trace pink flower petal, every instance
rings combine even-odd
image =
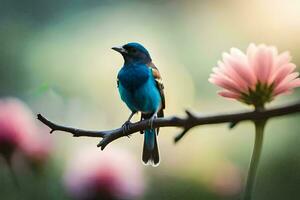
[[[271,50],[267,47],[264,45],[260,45],[257,50],[256,53],[251,62],[252,63],[254,68],[255,74],[258,80],[262,83],[267,83],[268,81],[269,76],[271,73],[273,69],[273,54]]]
[[[289,83],[289,87],[292,88],[300,87],[300,78],[296,78],[298,79],[295,79]]]
[[[237,68],[232,65],[236,64],[234,61],[234,57],[226,53],[224,53],[223,56],[223,60],[224,64],[226,67],[226,72],[227,76],[231,77],[232,81],[233,81],[238,84],[242,92],[243,91],[247,91],[248,89],[248,85],[246,81],[244,80],[243,79],[238,72],[239,71],[235,69]]]
[[[291,57],[289,52],[287,51],[284,52],[278,55],[278,57],[276,59],[275,63],[276,63],[275,65],[277,68],[282,66],[283,65],[287,64],[291,61]]]
[[[277,71],[274,75],[273,81],[271,82],[273,82],[275,87],[279,85],[286,77],[286,76],[292,72],[293,72],[296,67],[296,65],[292,63],[288,63],[283,66],[278,70]]]
[[[278,51],[276,47],[274,46],[270,46],[269,49],[270,52],[272,56],[271,55],[272,59],[272,67],[271,65],[270,70],[266,81],[269,85],[272,84],[271,79],[272,76],[278,67],[276,66],[278,65],[277,61],[278,55]]]
[[[239,74],[240,78],[243,80],[242,83],[245,83],[247,88],[253,88],[254,85],[256,81],[253,71],[249,68],[249,64],[248,64],[246,55],[241,52],[240,50],[233,48],[231,49],[232,57],[228,58],[228,62],[229,64],[236,73]]]
[[[276,57],[274,63],[275,61],[274,68],[271,75],[269,77],[268,83],[271,84],[275,79],[277,75],[281,73],[280,71],[285,69],[282,69],[282,67],[290,63],[291,57],[289,53],[289,52],[285,51],[287,52],[284,52],[280,54]]]
[[[298,72],[293,72],[295,73],[290,74],[284,78],[284,79],[279,85],[275,87],[273,94],[276,95],[277,95],[285,91],[291,90],[292,89],[296,87],[299,87],[299,81],[300,79],[296,77],[300,76]]]
[[[233,57],[237,58],[242,61],[245,62],[247,62],[247,58],[245,54],[240,50],[236,48],[234,48],[234,47],[230,49],[230,52]]]
[[[275,96],[282,95],[289,95],[293,93],[293,90],[285,89],[286,90],[279,91],[276,93],[274,93]]]
[[[274,89],[273,96],[277,96],[278,95],[283,94],[289,91],[289,87],[288,86],[284,86],[284,87],[279,88],[275,90]]]
[[[225,76],[237,85],[238,85],[240,84],[236,82],[237,76],[237,75],[232,68],[226,66],[223,62],[219,61],[218,63],[219,73],[217,74],[223,74],[221,75]]]
[[[219,76],[212,74],[210,78],[209,77],[209,82],[210,82],[222,88],[224,88],[230,91],[236,92],[240,92],[239,89],[239,87],[233,82],[231,80],[224,77]]]
[[[240,94],[225,90],[221,91],[220,91],[217,93],[221,96],[228,98],[237,99],[237,100],[240,99]]]
[[[248,62],[251,63],[252,63],[252,62],[254,59],[257,49],[256,45],[252,43],[248,46],[247,50],[247,54]]]

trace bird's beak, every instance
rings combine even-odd
[[[112,47],[112,49],[122,54],[127,53],[126,49],[125,49],[121,46],[117,47]]]

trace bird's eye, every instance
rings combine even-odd
[[[132,52],[130,53],[136,53],[137,51],[137,50],[133,48],[134,49],[129,50]]]

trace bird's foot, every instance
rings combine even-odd
[[[125,135],[126,132],[130,130],[130,127],[132,123],[130,121],[126,121],[122,126],[123,134]]]
[[[158,118],[157,117],[157,115],[153,115],[149,120],[149,125],[151,130],[153,127],[153,123],[154,119]]]

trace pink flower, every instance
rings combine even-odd
[[[37,134],[33,134],[35,135],[29,135],[25,138],[24,139],[21,147],[22,153],[28,163],[32,169],[36,170],[40,170],[47,162],[50,156],[52,149],[52,143],[50,139],[48,134],[46,134],[42,137]]]
[[[272,101],[276,95],[292,93],[293,89],[300,86],[299,73],[294,71],[296,67],[295,64],[291,63],[291,58],[288,52],[278,54],[277,48],[273,46],[267,46],[263,44],[257,46],[254,44],[250,44],[245,55],[241,50],[235,48],[231,48],[230,53],[223,53],[223,60],[218,62],[218,66],[213,68],[213,72],[209,79],[210,82],[224,89],[218,93],[223,97],[235,99],[247,104],[253,105],[256,107],[263,107],[265,103]]]
[[[49,144],[52,142],[48,141],[42,141],[42,137],[38,134],[39,130],[35,123],[35,118],[29,108],[23,103],[19,100],[14,98],[7,98],[5,99],[0,99],[0,152],[6,159],[10,159],[13,153],[17,151],[22,153],[22,155],[25,155],[26,160],[31,163],[33,162],[37,163],[47,159],[50,151]]]
[[[8,98],[9,99],[0,100],[0,153],[7,158],[7,156],[10,157],[14,151],[22,146],[24,137],[25,135],[30,134],[35,131],[35,127],[32,121],[32,115],[30,111],[23,103],[16,99]]]
[[[138,199],[142,194],[144,190],[144,185],[142,173],[142,169],[138,162],[133,159],[130,154],[126,153],[124,150],[120,151],[111,149],[108,151],[101,152],[96,149],[90,149],[88,150],[82,150],[77,157],[71,160],[66,170],[65,178],[64,180],[67,193],[74,199],[82,200],[105,199],[117,200],[120,199]]]

